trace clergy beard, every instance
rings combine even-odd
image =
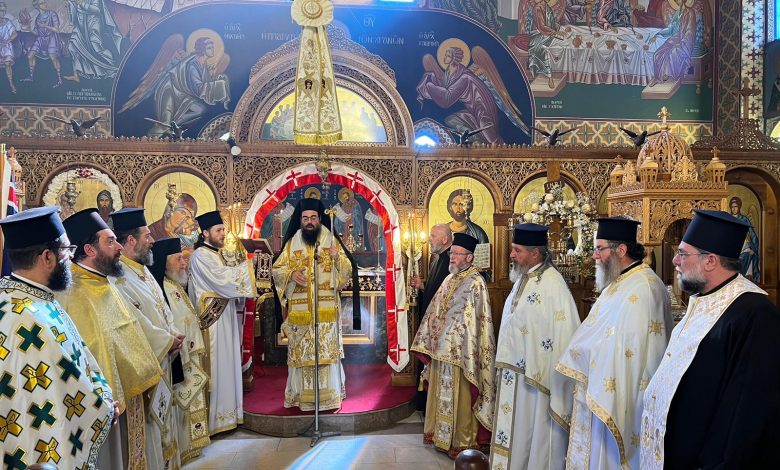
[[[188,275],[186,269],[185,269],[174,272],[166,271],[165,275],[171,280],[177,283],[182,287],[186,287],[188,282]]]
[[[50,275],[48,281],[48,287],[55,292],[67,290],[72,284],[72,273],[70,267],[71,263],[69,259],[64,260],[64,261],[57,263],[57,265]]]
[[[96,270],[104,275],[109,276],[119,277],[123,275],[123,267],[120,261],[120,256],[119,252],[114,258],[99,251],[94,262]]]
[[[706,282],[703,276],[702,270],[700,265],[697,265],[695,269],[691,272],[684,274],[678,270],[678,287],[685,292],[692,294],[698,294],[702,292],[705,286]]]
[[[452,264],[450,264],[448,269],[449,269],[450,274],[457,274],[469,268],[470,265],[467,265],[462,268],[460,268],[456,265]]]
[[[313,224],[309,224],[301,227],[301,232],[302,238],[305,243],[310,246],[314,246],[319,236],[321,229],[319,225],[315,228]]]
[[[608,285],[612,283],[620,274],[621,270],[618,258],[614,253],[611,253],[609,257],[603,260],[598,260],[596,263],[596,289],[600,292]]]
[[[527,273],[528,269],[522,267],[513,261],[510,264],[509,278],[511,282],[514,283]]]
[[[216,238],[212,239],[211,237],[204,237],[204,241],[208,244],[215,248],[220,249],[224,247],[224,243],[219,242]]]
[[[152,245],[150,244],[145,250],[137,249],[135,255],[136,256],[135,260],[140,264],[147,266],[153,265],[153,258]]]

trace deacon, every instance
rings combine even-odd
[[[146,450],[150,468],[178,468],[180,464],[177,441],[176,416],[178,412],[172,398],[172,372],[175,363],[181,369],[178,352],[182,347],[184,336],[174,325],[173,316],[165,300],[161,289],[147,267],[153,263],[151,248],[154,241],[146,222],[143,208],[124,208],[110,214],[117,240],[123,247],[121,259],[123,275],[109,278],[134,307],[147,339],[163,371],[163,376],[158,385],[147,393],[148,399],[146,430]]]
[[[179,238],[164,238],[155,241],[152,250],[154,263],[149,269],[157,282],[163,290],[163,294],[172,312],[176,328],[184,334],[186,339],[182,348],[179,352],[183,368],[183,376],[179,382],[174,376],[173,397],[179,411],[177,419],[178,443],[182,465],[200,455],[202,449],[210,443],[208,428],[208,416],[206,395],[208,380],[206,350],[197,315],[185,291],[188,281],[187,262],[181,250],[181,242]]]
[[[145,447],[145,420],[150,419],[144,412],[143,392],[155,386],[160,380],[162,373],[158,362],[143,332],[133,308],[107,279],[109,275],[121,275],[122,267],[119,260],[122,248],[112,231],[101,217],[97,209],[93,208],[77,212],[64,221],[63,225],[76,250],[72,268],[73,286],[69,291],[56,294],[59,302],[72,312],[72,318],[102,370],[102,378],[112,389],[121,414],[118,427],[113,428],[99,455],[98,468],[123,469],[146,468],[147,462]]]
[[[556,367],[557,371],[576,381],[566,466],[579,469],[611,469],[622,468],[639,469],[640,426],[642,409],[642,395],[662,358],[672,326],[670,299],[664,284],[651,268],[642,262],[645,255],[644,246],[636,241],[638,222],[623,217],[599,218],[593,257],[596,262],[596,287],[601,293],[586,319],[575,333]]]
[[[444,280],[449,273],[450,255],[450,249],[453,239],[453,234],[448,224],[442,223],[433,226],[430,231],[429,239],[431,258],[432,259],[428,273],[427,281],[422,281],[418,276],[414,276],[410,282],[413,287],[422,291],[419,299],[417,321],[420,321],[428,306]],[[419,390],[417,397],[417,409],[424,412],[427,400],[427,393],[423,390]],[[420,326],[416,323],[415,328]],[[417,379],[419,380],[419,371]]]
[[[288,375],[285,392],[284,407],[298,407],[302,410],[313,410],[315,406],[314,358],[314,295],[318,299],[319,368],[319,410],[338,409],[345,396],[345,376],[341,361],[344,355],[340,326],[340,290],[348,282],[351,272],[351,264],[345,250],[330,230],[330,219],[325,216],[323,204],[318,199],[304,198],[299,201],[291,218],[281,252],[273,265],[273,280],[283,311],[282,331],[288,339]],[[317,270],[315,283],[315,257]]]
[[[498,389],[497,393],[493,439],[491,450],[491,467],[498,469],[564,469],[574,385],[573,381],[555,372],[555,365],[580,323],[577,307],[564,279],[553,264],[548,245],[547,226],[527,223],[514,226],[511,254],[512,266],[510,276],[514,286],[504,305],[498,342],[496,360]]]
[[[694,468],[763,469],[777,468],[777,451],[780,447],[780,432],[777,427],[780,417],[780,314],[765,292],[741,275],[739,256],[750,225],[724,212],[697,210],[680,244],[673,261],[679,275],[678,282],[682,290],[692,294],[686,315],[673,331],[664,357],[644,394],[641,459],[642,469],[690,469]]]
[[[209,364],[208,372],[210,380],[208,429],[211,435],[233,429],[243,422],[243,402],[241,354],[242,325],[237,313],[239,304],[244,298],[253,297],[255,291],[251,260],[246,260],[235,266],[228,266],[219,251],[225,244],[226,229],[218,210],[202,214],[196,218],[201,231],[189,261],[189,281],[188,290],[191,302],[195,307],[206,345]]]
[[[0,278],[0,351],[0,452],[4,468],[21,469],[36,463],[51,463],[61,468],[96,468],[98,454],[119,412],[110,387],[104,380],[99,366],[70,317],[54,298],[53,293],[68,289],[71,283],[70,264],[73,248],[59,218],[57,205],[26,210],[0,220],[5,243],[12,265],[11,276]]]
[[[424,441],[447,453],[453,460],[462,450],[489,446],[493,422],[495,387],[495,339],[488,294],[485,282],[478,269],[472,265],[477,239],[467,234],[456,233],[450,252],[449,276],[445,280],[425,313],[411,349],[426,366],[422,374],[423,380],[429,382],[424,427]]]

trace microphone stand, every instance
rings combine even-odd
[[[314,447],[320,438],[336,436],[340,435],[340,432],[320,432],[319,427],[320,388],[319,377],[319,324],[318,320],[319,300],[319,277],[318,273],[319,261],[319,240],[315,241],[314,256],[314,269],[313,273],[314,289],[313,301],[314,311],[313,319],[314,321],[314,340],[315,354],[314,358],[315,404],[314,412],[315,410],[314,430],[311,439],[310,447]]]

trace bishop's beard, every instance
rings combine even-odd
[[[620,275],[621,267],[616,254],[611,254],[607,259],[596,261],[596,289],[600,292],[607,286],[613,282]]]
[[[305,243],[310,246],[314,246],[319,236],[321,230],[321,226],[314,227],[314,226],[310,224],[301,227],[301,232],[302,238]]]

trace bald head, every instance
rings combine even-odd
[[[441,253],[449,248],[453,240],[453,234],[448,224],[437,224],[431,228],[429,241],[431,245],[431,252],[437,254]]]

